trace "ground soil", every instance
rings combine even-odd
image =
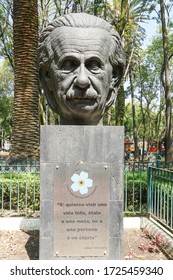
[[[23,232],[25,231],[0,231],[0,260],[27,260],[32,259],[30,260],[35,260],[39,259],[39,232],[37,231]],[[153,245],[150,239],[141,230],[135,229],[128,229],[124,231],[124,259],[131,260],[166,260],[167,258],[160,250],[157,246]],[[138,248],[141,247],[142,249]]]
[[[165,260],[169,259],[166,255],[166,254],[161,251],[161,246],[160,246],[164,240],[160,238],[160,240],[155,238],[151,238],[148,234],[149,233],[136,229],[127,229],[125,230],[124,231],[124,258],[127,260]]]

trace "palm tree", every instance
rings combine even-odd
[[[39,92],[38,82],[37,63],[38,26],[38,13],[37,0],[32,0],[28,1],[24,0],[13,0],[13,27],[14,49],[14,107],[13,112],[12,135],[12,142],[10,155],[10,159],[29,159],[39,159],[39,114],[38,110]]]

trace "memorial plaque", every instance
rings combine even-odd
[[[76,165],[69,163],[55,166],[54,185],[54,256],[61,257],[67,256],[72,257],[80,257],[109,256],[109,210],[110,168],[109,164],[98,163],[80,164]]]
[[[41,192],[40,197],[41,201],[40,214],[40,247],[39,256],[40,260],[84,259],[103,260],[119,260],[124,258],[123,247],[123,185],[123,163],[124,131],[122,127],[90,126],[67,126],[45,126],[41,127],[41,145],[40,178]]]

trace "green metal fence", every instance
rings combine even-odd
[[[31,161],[26,162],[22,161],[13,162],[12,166],[8,161],[0,161],[0,215],[32,215],[39,212],[39,193],[40,185],[39,180],[40,176],[39,171],[39,163]],[[148,163],[129,162],[125,164],[124,179],[124,210],[126,214],[133,215],[145,215],[147,212],[147,169]]]
[[[147,213],[147,171],[148,165],[151,163],[147,162],[138,162],[128,161],[130,162],[125,162],[124,169],[124,211],[126,215],[146,215]]]
[[[14,162],[10,166],[7,161],[2,161],[1,159],[0,164],[0,215],[30,215],[38,212],[40,207],[39,202],[39,166],[36,162],[32,161],[25,163],[27,162]]]
[[[153,218],[173,232],[173,171],[170,170],[153,167],[149,167],[148,170],[148,203],[147,201],[148,207],[148,213],[151,214]]]
[[[166,169],[157,168],[158,163],[152,163],[152,167],[150,162],[127,162],[124,166],[124,211],[126,215],[145,215],[149,212],[152,216],[171,229],[173,229],[173,171]],[[39,163],[31,161],[27,162],[16,162],[11,165],[4,161],[0,161],[0,215],[39,215],[40,203],[39,195],[40,191],[40,180]],[[173,165],[169,165],[170,169]]]

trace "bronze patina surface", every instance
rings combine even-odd
[[[60,115],[61,124],[66,125],[93,125],[102,124],[102,118],[105,111],[107,111],[116,99],[118,87],[121,80],[125,63],[125,56],[122,48],[120,36],[110,24],[104,20],[95,16],[83,13],[68,14],[58,18],[48,25],[42,33],[40,38],[39,51],[39,70],[40,80],[46,96],[49,105],[51,109]]]

